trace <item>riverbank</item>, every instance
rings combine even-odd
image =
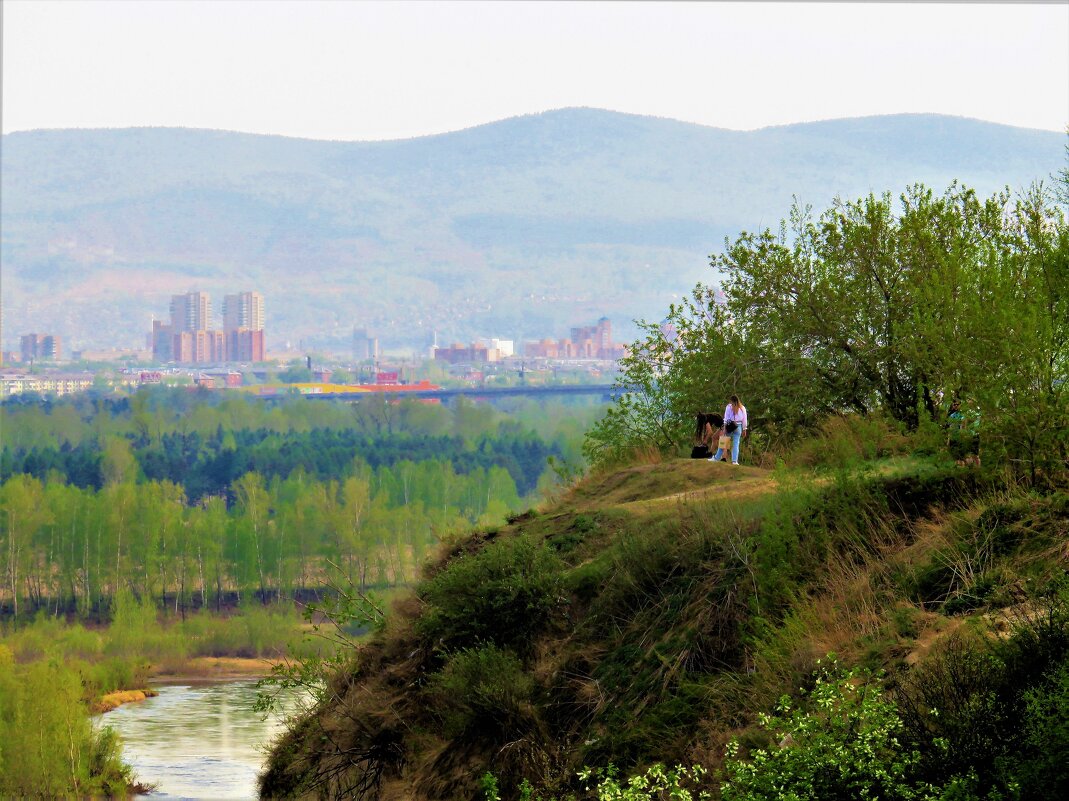
[[[258,679],[268,676],[276,665],[281,664],[281,659],[225,657],[197,657],[186,660],[179,665],[151,666],[149,673],[149,682],[161,685],[186,684],[208,684],[241,680]],[[89,704],[90,712],[94,714],[103,714],[114,710],[123,704],[140,702],[159,695],[159,691],[150,686],[141,688],[118,690],[104,694]]]
[[[256,679],[268,676],[276,665],[281,664],[283,660],[276,658],[212,657],[193,657],[176,666],[164,666],[154,667],[150,678],[151,682],[167,684],[228,681],[238,679]]]
[[[90,712],[96,714],[103,714],[111,711],[126,703],[139,702],[158,695],[157,691],[149,688],[130,690],[121,690],[105,694],[90,704]]]

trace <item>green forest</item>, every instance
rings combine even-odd
[[[296,400],[271,406],[243,396],[168,390],[143,390],[131,398],[13,399],[3,406],[4,441],[2,455],[3,608],[13,619],[42,610],[105,618],[109,599],[121,588],[158,601],[161,611],[232,604],[253,595],[264,603],[326,586],[327,577],[363,587],[402,584],[414,578],[427,551],[441,540],[474,525],[500,521],[557,480],[547,462],[574,464],[585,411],[548,413],[534,407],[520,408],[515,416],[463,402],[453,408],[409,402],[396,404],[375,400],[353,406]]]
[[[297,399],[267,402],[238,393],[156,388],[121,397],[94,392],[57,399],[18,395],[0,405],[2,432],[0,503],[0,796],[124,795],[139,782],[121,760],[119,741],[107,730],[90,726],[88,711],[105,707],[108,693],[146,688],[154,673],[199,670],[197,659],[224,657],[278,660],[290,655],[328,659],[336,646],[312,637],[301,615],[353,588],[386,596],[415,579],[431,551],[475,525],[498,525],[581,467],[581,435],[597,413],[596,407],[515,404],[505,412],[460,401],[455,407],[373,398],[356,405]]]

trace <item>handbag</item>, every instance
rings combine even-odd
[[[733,433],[738,428],[738,424],[734,421],[729,421],[725,423],[725,433],[729,434]]]
[[[732,446],[732,437],[724,435],[720,437],[718,443],[719,449],[726,451],[730,450]]]

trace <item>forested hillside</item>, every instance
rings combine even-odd
[[[270,347],[287,340],[346,345],[354,324],[372,329],[385,343],[424,346],[432,329],[446,342],[478,335],[520,339],[564,335],[568,328],[608,315],[626,339],[635,318],[655,318],[701,276],[708,254],[727,237],[778,219],[791,194],[822,207],[838,195],[849,197],[918,179],[940,187],[956,177],[987,194],[1007,185],[1015,189],[1049,177],[1061,165],[1062,135],[934,115],[904,115],[813,123],[742,132],[590,109],[569,109],[512,119],[449,134],[395,142],[321,142],[213,131],[165,129],[37,131],[4,135],[2,153],[4,312],[6,331],[55,330],[71,348],[140,344],[154,316],[166,316],[168,294],[200,288],[216,296],[253,287],[265,292]]]

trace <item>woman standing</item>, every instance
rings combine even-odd
[[[724,433],[732,438],[731,453],[732,464],[737,466],[740,440],[748,429],[748,421],[746,408],[742,405],[737,395],[732,395],[724,413]],[[709,461],[720,461],[727,457],[723,448],[718,448],[715,454],[711,457]]]

